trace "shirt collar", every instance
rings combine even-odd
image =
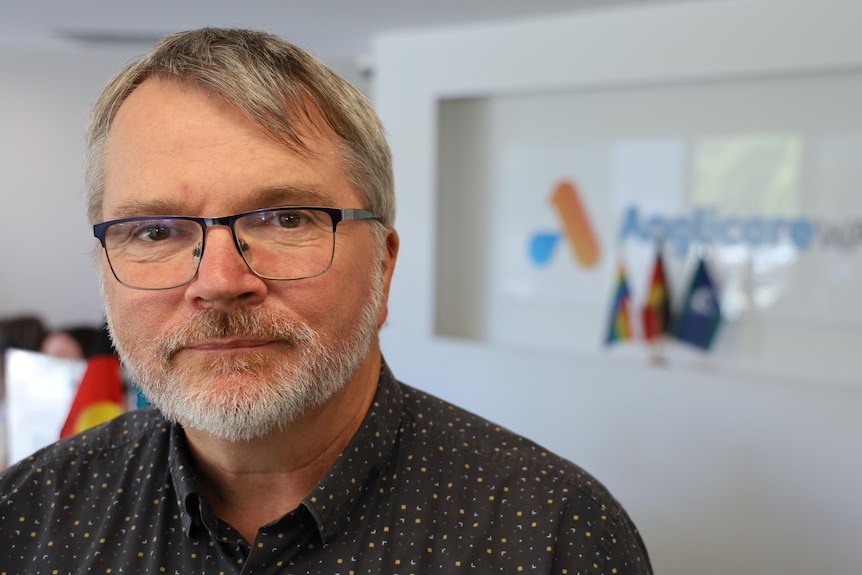
[[[378,387],[372,404],[357,432],[326,475],[302,502],[317,523],[319,532],[324,544],[341,531],[341,526],[350,518],[350,512],[373,477],[385,466],[393,451],[403,410],[403,393],[386,363],[382,361]],[[186,438],[181,426],[173,424],[170,431],[169,466],[174,485],[184,530],[187,536],[192,537],[193,529],[201,524],[201,496],[199,483],[192,466]]]

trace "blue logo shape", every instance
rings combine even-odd
[[[560,238],[560,233],[555,231],[553,232],[538,232],[531,238],[529,246],[529,254],[532,261],[538,265],[544,265],[548,263],[554,250]]]

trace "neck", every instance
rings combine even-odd
[[[266,436],[246,442],[233,442],[220,439],[191,428],[185,428],[194,466],[201,481],[201,487],[217,516],[239,530],[248,542],[253,541],[259,528],[293,510],[325,475],[361,425],[376,392],[380,366],[380,354],[370,353],[344,387],[326,404],[307,413],[287,426]]]

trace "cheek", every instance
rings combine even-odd
[[[340,320],[344,315],[349,295],[342,286],[328,278],[324,275],[320,277],[296,282],[270,283],[270,295],[262,306],[275,314],[293,318],[307,324],[315,330],[330,329],[331,324],[337,326]]]
[[[129,289],[114,282],[114,286],[107,286],[104,290],[105,309],[115,338],[117,338],[121,348],[128,352],[141,353],[144,346],[152,345],[170,324],[171,318],[171,310],[176,310],[177,304],[167,306],[162,302],[156,301],[152,294]]]
[[[309,281],[299,289],[288,289],[281,293],[280,304],[298,318],[307,323],[314,329],[328,332],[333,335],[337,335],[354,324],[362,308],[370,297],[370,282],[367,277],[348,274],[330,273],[335,270],[331,270],[325,274]],[[288,288],[299,288],[298,284]]]

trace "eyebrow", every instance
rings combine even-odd
[[[334,207],[335,203],[330,195],[313,186],[297,185],[277,185],[254,189],[247,193],[245,198],[240,200],[240,212],[275,207],[304,205],[315,206]],[[190,215],[187,208],[183,209],[181,201],[162,199],[145,200],[136,200],[130,201],[119,206],[115,210],[115,218],[121,218],[154,215]],[[226,214],[217,214],[211,217],[218,217]]]
[[[289,186],[280,186],[268,187],[252,190],[248,195],[248,200],[251,209],[292,205],[304,205],[334,207],[335,203],[330,194],[325,193],[316,186],[293,185]]]

